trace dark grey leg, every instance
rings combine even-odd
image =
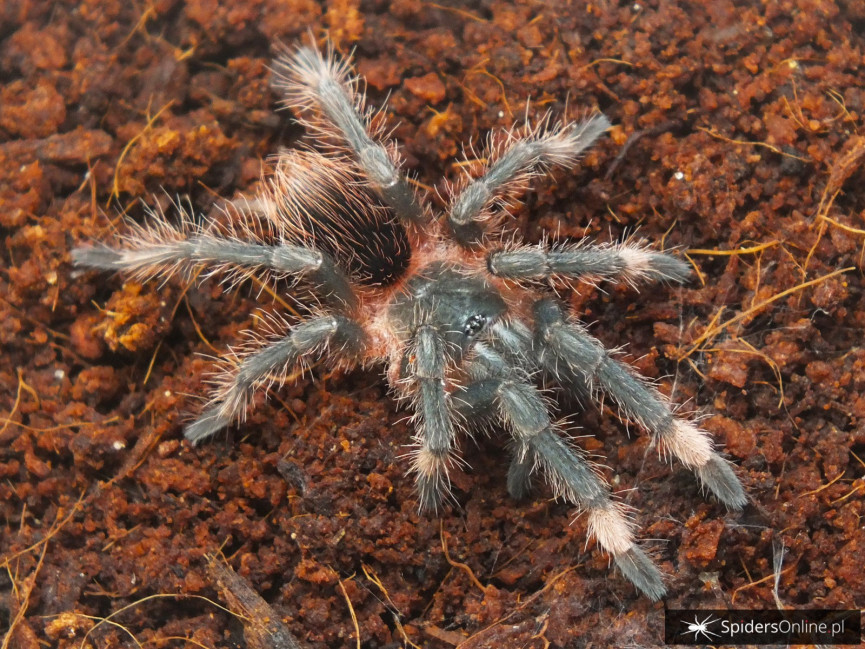
[[[456,437],[453,419],[451,399],[446,392],[446,368],[448,357],[444,338],[433,325],[425,324],[417,327],[413,343],[406,353],[405,374],[406,388],[414,398],[417,449],[413,452],[413,469],[415,473],[421,510],[436,510],[449,487],[447,472]]]
[[[493,404],[517,444],[516,457],[510,468],[508,478],[509,491],[517,497],[527,495],[531,472],[538,468],[542,469],[556,494],[571,503],[587,510],[590,534],[595,537],[602,548],[611,554],[626,576],[635,586],[653,600],[659,599],[665,591],[660,571],[635,542],[632,523],[627,517],[625,509],[611,498],[608,487],[585,458],[562,439],[549,417],[548,404],[523,372],[513,367],[497,352],[485,344],[476,344],[470,374],[486,377],[467,387],[466,392],[484,412]]]
[[[495,353],[484,353],[486,347],[481,347],[472,362],[467,365],[470,383],[453,396],[456,414],[467,422],[469,426],[481,427],[499,414],[496,400],[502,377],[512,371],[511,367],[519,367],[530,373],[538,369],[532,349],[532,332],[519,321],[499,320],[491,325],[489,346]],[[531,479],[536,463],[531,449],[524,447],[513,454],[508,474],[508,492],[516,499],[527,498],[531,492]]]
[[[488,256],[488,269],[494,275],[508,279],[521,280],[548,280],[558,276],[570,278],[591,280],[598,279],[620,279],[633,285],[641,280],[661,280],[677,282],[684,282],[690,276],[690,268],[686,262],[670,255],[649,250],[644,245],[627,243],[619,245],[594,245],[578,243],[556,246],[550,249],[536,246],[522,246],[512,249],[495,251]]]
[[[355,158],[359,167],[387,205],[391,207],[400,218],[415,222],[425,220],[425,216],[412,189],[400,174],[398,156],[394,146],[386,146],[380,139],[381,133],[370,134],[371,111],[366,108],[364,94],[358,89],[358,80],[347,61],[338,57],[331,48],[325,57],[316,47],[302,47],[291,53],[283,53],[274,62],[274,86],[285,93],[285,104],[291,108],[298,108],[311,112],[311,116],[300,116],[301,123],[312,132],[327,138],[335,137],[344,142]]]
[[[486,231],[492,208],[496,204],[505,211],[516,194],[523,189],[528,179],[550,166],[572,167],[583,153],[611,126],[605,115],[597,114],[578,124],[570,124],[561,128],[547,129],[545,124],[525,138],[512,137],[510,145],[502,151],[490,151],[489,156],[493,160],[482,177],[469,181],[453,199],[448,212],[448,221],[455,238],[462,246],[470,246],[479,242]]]
[[[216,391],[210,403],[194,422],[185,428],[184,436],[195,444],[238,419],[244,417],[251,394],[258,388],[273,381],[275,376],[284,378],[308,358],[326,353],[350,364],[357,360],[365,345],[365,336],[359,324],[348,318],[337,315],[327,315],[299,324],[288,335],[244,356],[234,371],[217,378],[221,384]]]
[[[470,428],[478,429],[489,424],[498,416],[497,395],[501,383],[501,379],[488,379],[470,383],[452,397],[456,417],[464,420]],[[509,494],[516,500],[527,498],[531,494],[532,478],[536,465],[536,460],[530,449],[526,446],[517,449],[512,458],[508,473],[507,484]]]
[[[565,311],[554,299],[542,299],[534,305],[537,331],[536,343],[540,364],[554,377],[563,377],[567,383],[567,374],[558,369],[563,367],[575,374],[582,375],[591,389],[609,394],[616,402],[625,416],[636,421],[653,435],[663,449],[670,452],[700,477],[704,486],[730,508],[740,509],[747,503],[744,489],[727,462],[715,452],[709,435],[691,422],[674,416],[666,399],[656,390],[635,374],[631,368],[611,357],[598,340],[594,338],[580,325],[569,322]]]
[[[301,277],[309,281],[336,304],[349,308],[355,305],[357,299],[345,275],[328,255],[302,246],[292,245],[267,245],[221,237],[206,233],[190,234],[179,228],[174,228],[163,220],[148,228],[137,226],[124,238],[125,248],[102,246],[74,249],[71,254],[76,265],[107,270],[126,271],[143,278],[182,272],[189,273],[198,266],[212,266],[211,274],[220,272],[235,273],[242,277],[249,273],[261,271],[283,276]]]

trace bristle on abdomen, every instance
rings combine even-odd
[[[411,258],[411,249],[405,228],[392,211],[359,176],[350,160],[340,157],[327,157],[309,148],[282,152],[276,157],[274,173],[270,179],[265,203],[267,216],[276,226],[284,239],[329,253],[342,269],[361,283],[372,285],[388,285],[399,279],[407,269]]]

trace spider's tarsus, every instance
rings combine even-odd
[[[531,495],[532,487],[532,474],[536,463],[536,459],[532,453],[527,448],[522,453],[518,450],[515,452],[510,464],[507,477],[507,486],[508,492],[512,498],[519,500],[526,499]]]
[[[620,554],[613,555],[615,565],[634,586],[654,602],[660,600],[666,593],[662,574],[656,565],[642,549],[634,545],[627,551]]]
[[[623,272],[627,279],[639,279],[644,278],[652,280],[668,281],[678,283],[684,283],[691,277],[692,273],[690,265],[680,258],[664,253],[648,250],[643,246],[636,246],[622,245],[619,252],[626,260],[626,267]]]
[[[449,490],[446,469],[447,456],[440,456],[435,459],[436,466],[425,473],[418,466],[418,461],[415,462],[416,478],[416,488],[418,496],[418,510],[423,513],[438,513]]]
[[[104,246],[100,245],[93,247],[86,247],[76,248],[71,251],[71,255],[74,265],[79,266],[104,270],[119,270],[124,268],[123,262],[122,251]]]
[[[741,510],[747,503],[747,496],[741,483],[728,462],[716,453],[713,453],[711,458],[702,466],[696,468],[695,472],[705,487],[730,509]]]
[[[231,423],[231,419],[221,414],[221,409],[218,407],[211,406],[202,413],[195,421],[184,428],[184,437],[194,445],[195,445],[226,427]]]
[[[567,145],[559,155],[566,157],[570,160],[580,155],[594,144],[594,142],[612,127],[610,120],[603,113],[596,113],[584,121],[571,124],[563,129]],[[557,165],[561,163],[554,161]]]

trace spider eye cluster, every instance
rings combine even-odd
[[[463,332],[467,337],[472,338],[474,337],[482,331],[488,322],[488,317],[483,314],[474,314],[467,319],[465,323]]]

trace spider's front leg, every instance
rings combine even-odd
[[[195,444],[245,415],[250,397],[257,388],[275,381],[282,381],[307,360],[325,354],[349,366],[357,362],[365,349],[365,335],[361,326],[350,318],[340,315],[325,315],[304,322],[294,327],[288,335],[270,342],[253,351],[245,351],[235,368],[215,378],[218,384],[210,403],[193,423],[187,426],[184,432],[186,438]]]
[[[542,299],[535,303],[536,341],[537,351],[541,366],[566,387],[569,372],[578,375],[591,387],[608,394],[614,399],[625,416],[634,420],[651,433],[662,449],[670,452],[699,477],[706,488],[731,509],[740,509],[748,502],[743,488],[728,462],[715,451],[708,433],[689,421],[676,417],[664,397],[626,365],[614,359],[598,340],[593,337],[580,325],[570,322],[563,308],[554,299]],[[565,372],[559,371],[560,366],[566,368]]]
[[[527,491],[530,473],[538,467],[544,472],[556,495],[588,512],[589,532],[613,558],[617,566],[636,587],[653,600],[661,599],[665,591],[660,571],[635,541],[632,524],[622,506],[613,500],[607,486],[587,459],[563,439],[549,416],[548,404],[531,381],[527,372],[514,364],[515,360],[485,344],[477,343],[468,370],[472,381],[458,398],[461,410],[473,416],[497,414],[511,433],[517,446],[508,478],[509,491],[514,495],[523,495]],[[499,327],[500,331],[515,340],[521,337],[518,329]],[[510,347],[512,353],[520,354],[519,348]]]

